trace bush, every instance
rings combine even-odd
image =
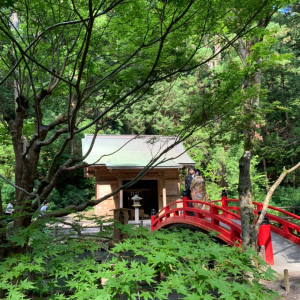
[[[94,188],[93,184],[86,184],[86,186],[82,186],[76,187],[72,185],[67,185],[62,188],[59,190],[55,188],[53,189],[51,193],[48,197],[47,199],[51,204],[51,209],[54,209],[52,210],[63,208],[69,205],[79,205],[88,201],[94,196]]]
[[[15,196],[15,188],[9,184],[4,182],[0,182],[0,190],[2,198],[2,200],[5,207],[8,202],[16,199]]]
[[[221,246],[204,234],[187,230],[167,232],[163,231],[150,232],[144,228],[137,228],[125,227],[125,231],[129,234],[129,238],[120,243],[116,244],[109,250],[103,239],[79,238],[56,238],[47,232],[42,232],[37,229],[25,230],[22,235],[10,237],[17,243],[22,244],[30,235],[30,247],[25,254],[15,254],[3,260],[0,270],[0,288],[3,292],[5,299],[43,298],[52,299],[118,299],[119,295],[125,295],[130,299],[167,299],[171,293],[185,299],[271,299],[273,294],[269,291],[265,291],[258,281],[261,278],[272,278],[273,271],[269,268],[264,271],[260,268],[254,266],[251,260],[256,254],[250,251],[244,252],[240,249],[235,247]],[[94,257],[101,252],[103,258],[102,262],[96,262]],[[245,274],[252,274],[254,279],[251,284]]]
[[[296,189],[295,189],[291,187],[287,187],[281,186],[276,189],[272,197],[270,205],[277,206],[277,207],[286,206],[300,206],[300,188]]]

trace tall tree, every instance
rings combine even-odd
[[[156,1],[138,0],[130,2],[121,0],[104,1],[98,0],[81,1],[65,0],[44,3],[35,0],[31,1],[22,0],[15,3],[12,8],[2,7],[0,11],[0,37],[2,42],[0,72],[1,80],[0,84],[10,88],[8,93],[1,95],[5,100],[1,108],[1,120],[12,140],[15,159],[15,176],[17,211],[14,223],[14,229],[30,226],[34,213],[54,188],[62,173],[87,166],[82,162],[86,156],[78,154],[76,141],[85,130],[93,128],[94,136],[109,125],[136,103],[145,100],[144,96],[152,92],[158,82],[174,77],[178,74],[190,71],[212,60],[250,30],[253,23],[275,7],[277,1],[241,1],[231,0],[224,5],[223,1],[188,0],[182,1]],[[187,127],[180,127],[179,137],[185,138],[193,132],[199,123],[208,122],[212,115],[206,112],[222,111],[219,104],[213,97],[211,102],[192,113],[191,117],[186,123]],[[47,169],[43,177],[36,183],[38,169],[43,151],[55,142],[59,146],[58,151],[48,159]],[[99,203],[105,198],[88,201],[80,206],[71,206],[62,212],[53,213],[53,215],[64,215],[69,213],[70,209],[81,210]],[[227,42],[220,48],[214,46],[220,42],[214,38],[216,33],[226,27],[229,32]],[[200,52],[209,46],[216,50],[210,52]],[[69,152],[67,159],[62,159],[65,152]],[[147,171],[146,167],[138,176],[142,176]]]
[[[257,34],[244,39],[239,39],[238,43],[239,47],[239,55],[244,65],[252,65],[252,72],[250,71],[248,79],[245,82],[244,88],[252,90],[252,94],[245,103],[244,112],[246,116],[244,126],[244,152],[239,161],[240,174],[239,177],[239,194],[241,217],[242,233],[242,242],[246,246],[256,247],[257,227],[255,224],[255,218],[253,213],[252,198],[252,191],[250,175],[250,165],[251,159],[255,150],[254,144],[257,140],[261,142],[263,138],[260,134],[260,128],[262,125],[260,121],[260,100],[262,80],[262,67],[266,73],[267,66],[274,65],[280,66],[285,57],[284,55],[275,58],[274,51],[271,46],[274,44],[274,38],[272,38],[272,27],[267,28],[275,11],[268,14],[258,22]],[[293,160],[291,166],[295,164]],[[273,63],[269,62],[273,59]]]

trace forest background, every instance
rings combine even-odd
[[[135,300],[142,292],[145,299],[165,299],[172,289],[190,299],[215,299],[221,295],[225,299],[261,299],[263,287],[256,280],[249,284],[248,277],[259,278],[263,275],[252,262],[255,252],[243,252],[236,248],[222,247],[201,234],[176,233],[130,231],[131,238],[122,243],[114,245],[111,236],[102,235],[90,240],[82,236],[54,236],[45,223],[57,222],[54,218],[94,206],[105,199],[94,199],[94,181],[83,177],[84,159],[81,152],[81,139],[85,133],[98,134],[174,135],[183,141],[188,152],[205,175],[209,199],[219,199],[222,188],[226,188],[230,197],[239,197],[240,204],[243,246],[256,249],[255,222],[250,200],[263,201],[267,192],[284,168],[291,168],[299,162],[300,111],[298,79],[299,67],[299,1],[290,4],[280,0],[232,0],[228,1],[210,0],[133,1],[113,0],[8,1],[0,1],[0,185],[1,189],[0,214],[0,297],[11,299],[34,297],[57,299],[68,297],[79,299],[112,299],[113,295],[125,294]],[[300,205],[299,169],[288,175],[272,197],[272,204],[279,206]],[[108,261],[96,265],[94,254],[102,251],[115,257],[115,268]],[[121,254],[128,250],[138,255],[147,256],[148,261],[130,261]],[[45,219],[38,219],[39,207],[47,200],[52,202]],[[7,203],[15,200],[15,210],[12,223],[4,214]],[[154,280],[158,271],[166,275],[166,281]],[[153,290],[146,291],[138,283],[145,280]],[[151,166],[139,173],[140,179]],[[109,280],[103,285],[102,278]]]
[[[251,167],[251,174],[253,201],[263,201],[270,185],[277,179],[284,167],[291,167],[300,160],[300,141],[299,78],[299,1],[278,11],[272,17],[270,22],[263,32],[264,38],[252,47],[253,53],[249,60],[252,68],[257,56],[263,57],[259,107],[255,110],[256,129]],[[214,60],[197,69],[185,73],[173,79],[156,84],[143,102],[133,105],[116,119],[114,113],[106,117],[112,121],[103,129],[98,132],[101,134],[128,134],[169,135],[176,133],[175,129],[191,116],[195,106],[205,103],[205,97],[210,97],[215,90],[214,86],[226,83],[243,63],[238,48],[240,43],[236,42],[230,50],[216,56]],[[210,199],[218,199],[223,188],[227,190],[230,197],[237,198],[239,173],[238,162],[243,153],[243,124],[245,120],[244,102],[240,100],[240,105],[228,110],[221,118],[216,114],[212,125],[197,129],[185,143],[189,154],[196,162],[196,167],[202,171],[206,180],[207,191]],[[94,181],[83,177],[83,169],[77,169],[72,172],[64,173],[48,198],[51,203],[50,209],[61,208],[71,204],[79,205],[94,197]],[[300,206],[299,169],[287,176],[282,184],[274,193],[271,204],[278,206]],[[0,123],[0,173],[14,183],[15,160],[12,142],[3,123]],[[37,179],[47,169],[48,157],[52,157],[60,147],[58,142],[50,145],[44,154],[38,169]],[[1,179],[0,183],[3,206],[15,198],[15,188]],[[13,96],[12,81],[1,86],[0,102],[3,110],[6,99]],[[215,49],[207,48],[202,50],[200,54],[216,52],[222,45],[222,36]],[[90,128],[76,137],[76,144],[80,152],[80,139],[84,133],[94,133],[94,128]],[[25,126],[25,133],[30,134],[32,124],[29,120]],[[48,112],[52,118],[60,113],[54,109]],[[243,38],[245,40],[253,38],[253,33]],[[67,151],[60,160],[68,158]],[[235,123],[241,126],[232,126],[233,118]],[[187,171],[183,170],[182,179]]]

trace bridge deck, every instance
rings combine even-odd
[[[300,246],[288,240],[277,234],[272,232],[271,234],[273,247],[274,260],[274,264],[271,268],[282,274],[284,269],[288,269],[290,273],[291,272],[300,272]]]

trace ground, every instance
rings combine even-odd
[[[278,300],[280,299],[293,300],[300,300],[300,271],[298,272],[293,272],[289,274],[290,291],[288,292],[285,291],[283,275],[278,275],[278,277],[274,282],[268,281],[262,281],[262,284],[269,289],[273,290],[279,294]]]

